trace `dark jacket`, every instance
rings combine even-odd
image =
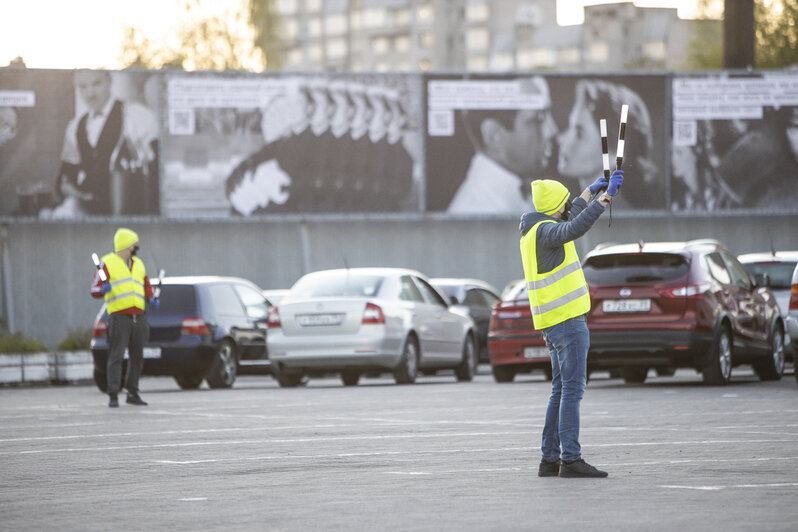
[[[605,207],[598,201],[591,202],[589,207],[583,198],[577,197],[572,204],[568,221],[564,222],[551,216],[535,211],[522,214],[519,230],[522,237],[536,224],[543,220],[553,220],[559,223],[552,224],[548,223],[541,225],[538,229],[536,237],[536,257],[539,273],[548,272],[561,264],[565,257],[564,244],[580,237],[588,231],[604,211]]]

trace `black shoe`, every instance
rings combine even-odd
[[[126,402],[128,404],[140,406],[146,406],[148,403],[142,400],[140,396],[137,394],[130,394],[130,393],[127,395]]]
[[[552,462],[541,460],[539,467],[538,477],[551,477],[558,476],[560,468],[560,462],[559,460]]]
[[[603,478],[608,476],[607,472],[599,470],[586,462],[581,458],[571,462],[562,461],[559,471],[559,476],[563,478]]]
[[[118,397],[116,394],[109,394],[109,402],[108,406],[114,408],[118,407],[119,406]]]

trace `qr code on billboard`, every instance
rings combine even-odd
[[[689,121],[674,121],[673,126],[673,146],[694,146],[697,142],[697,123],[694,119]]]
[[[454,135],[454,110],[430,110],[428,116],[428,132],[430,136],[450,136]]]
[[[193,135],[195,132],[195,117],[193,109],[171,109],[169,113],[169,132],[173,135]]]

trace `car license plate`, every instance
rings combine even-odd
[[[160,347],[143,347],[143,359],[157,359],[161,358],[162,351]],[[127,348],[124,353],[124,359],[129,359],[129,352]]]
[[[627,299],[623,300],[604,300],[602,303],[602,310],[606,313],[627,313],[648,312],[650,311],[651,301],[650,299]]]
[[[551,356],[547,347],[524,347],[524,359],[543,358],[547,358]]]
[[[339,313],[335,314],[328,313],[330,314],[313,314],[297,315],[297,322],[301,327],[322,326],[334,326],[339,325],[343,322],[344,314]]]

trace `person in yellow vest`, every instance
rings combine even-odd
[[[590,185],[571,203],[568,189],[557,181],[546,179],[532,181],[531,186],[535,211],[522,215],[519,229],[521,234],[520,249],[534,327],[542,332],[551,356],[552,370],[552,389],[548,404],[542,437],[542,458],[539,468],[539,476],[582,477],[607,477],[608,473],[597,469],[583,460],[579,441],[580,405],[586,383],[586,367],[589,339],[586,316],[590,309],[589,291],[573,241],[585,234],[599,218],[623,182],[623,171],[617,169],[608,180],[603,176]],[[592,201],[590,200],[606,187],[606,191]]]
[[[109,396],[109,407],[118,407],[118,394],[121,388],[122,366],[125,351],[128,350],[129,358],[125,387],[128,391],[126,403],[139,406],[147,406],[139,394],[139,379],[143,366],[143,347],[149,336],[149,328],[145,313],[145,301],[153,308],[158,308],[159,300],[153,297],[153,291],[143,263],[137,256],[139,237],[134,231],[126,228],[119,228],[114,234],[114,251],[102,257],[100,268],[96,269],[90,294],[96,298],[104,297],[107,306],[108,320],[108,341],[109,347],[107,367],[107,392]],[[105,273],[106,282],[102,280],[99,273],[101,268]]]

